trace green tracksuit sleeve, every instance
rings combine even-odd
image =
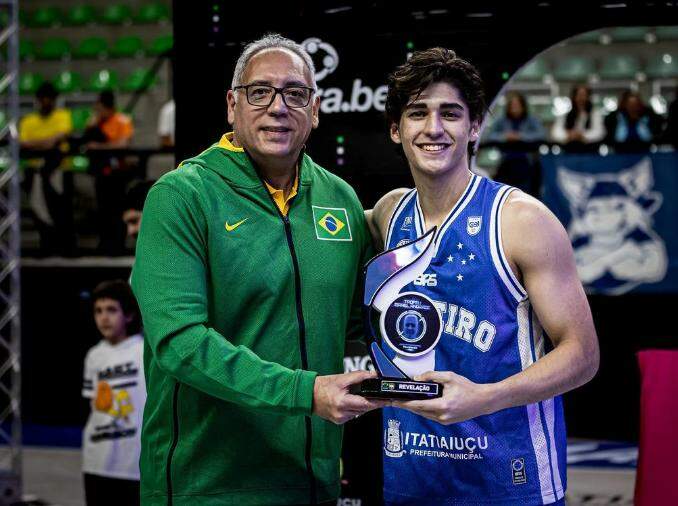
[[[264,361],[246,346],[234,346],[228,339],[209,326],[207,297],[208,289],[206,236],[207,226],[206,218],[200,206],[188,204],[188,199],[170,184],[161,182],[151,189],[145,204],[131,283],[142,313],[146,339],[159,369],[178,381],[217,398],[248,407],[289,414],[311,414],[315,372],[301,370],[293,370],[276,363]]]

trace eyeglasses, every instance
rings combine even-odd
[[[234,90],[245,89],[246,93],[247,101],[250,105],[261,107],[269,107],[273,102],[277,94],[281,95],[286,106],[292,108],[302,108],[308,105],[314,92],[313,88],[302,86],[290,86],[282,88],[277,88],[269,85],[251,84],[237,86],[233,88]]]

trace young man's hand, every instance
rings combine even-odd
[[[474,383],[462,376],[450,371],[442,372],[429,371],[413,379],[420,381],[434,381],[443,385],[443,397],[428,400],[406,401],[394,401],[393,405],[407,410],[444,425],[461,422],[482,415],[494,412],[490,385]]]

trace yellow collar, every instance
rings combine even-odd
[[[244,149],[242,147],[238,147],[233,144],[232,141],[235,132],[230,132],[223,135],[218,143],[218,147],[231,151],[236,152],[244,152]]]

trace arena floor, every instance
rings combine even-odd
[[[594,442],[570,442],[568,449],[568,460],[573,464],[568,467],[568,487],[567,502],[568,506],[632,505],[635,474],[635,458],[637,451],[634,447],[627,445],[607,445]],[[29,447],[24,449],[24,479],[25,501],[34,504],[69,506],[84,506],[80,468],[81,464],[80,451],[76,449],[64,449]]]

